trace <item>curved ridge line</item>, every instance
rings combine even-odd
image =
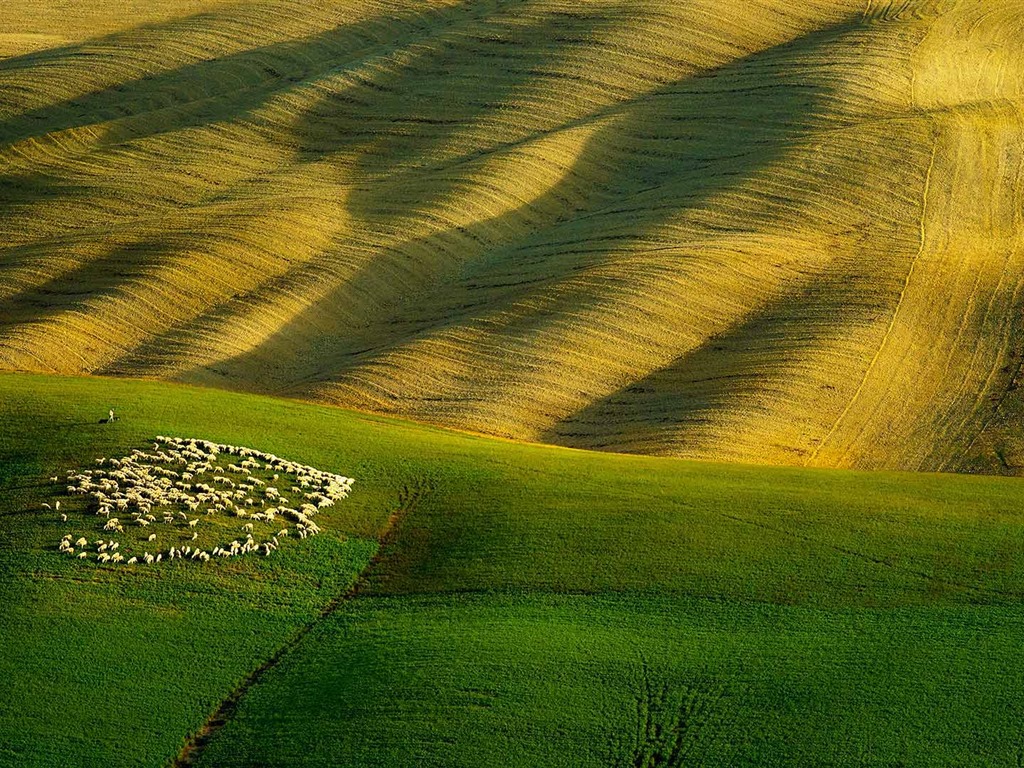
[[[922,194],[921,216],[919,225],[920,233],[920,244],[907,273],[894,311],[880,344],[869,364],[855,392],[828,432],[804,463],[805,467],[816,459],[820,451],[832,437],[861,395],[877,361],[888,342],[903,304],[909,285],[918,263],[925,250],[926,240],[926,219],[931,181],[938,150],[938,137],[933,135],[933,145]],[[840,458],[846,457],[847,449]]]

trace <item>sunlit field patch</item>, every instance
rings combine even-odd
[[[201,440],[158,436],[149,451],[138,449],[121,458],[97,457],[94,468],[67,471],[66,493],[85,502],[67,505],[61,513],[61,500],[44,505],[59,514],[61,523],[72,525],[57,545],[60,553],[101,564],[148,565],[175,559],[201,562],[258,553],[268,557],[289,537],[304,539],[322,531],[313,518],[322,510],[347,497],[355,480],[250,448]],[[98,517],[95,529],[84,532],[91,515]]]

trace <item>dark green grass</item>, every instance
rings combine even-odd
[[[1024,485],[1012,479],[798,470],[691,463],[514,444],[280,400],[142,382],[0,375],[0,596],[4,601],[0,702],[0,765],[162,765],[229,691],[349,585],[377,547],[375,539],[404,498],[415,500],[357,598],[310,634],[242,700],[237,719],[211,741],[204,764],[467,765],[661,765],[684,742],[711,764],[1016,764],[1024,698],[1016,650],[1024,646]],[[253,447],[358,479],[352,497],[318,518],[326,534],[267,557],[136,570],[100,568],[55,553],[61,523],[38,504],[53,497],[48,475],[141,446],[157,434],[192,436]],[[95,423],[111,406],[123,420],[110,426]],[[717,725],[698,724],[710,706]]]
[[[879,474],[717,465],[504,446],[506,465],[493,461],[447,476],[408,524],[388,557],[371,576],[376,593],[539,589],[576,592],[633,589],[788,603],[883,606],[936,602],[1017,602],[1024,591],[1024,485],[1014,480],[945,475]]]
[[[1019,662],[1022,614],[1017,608],[947,607],[835,610],[645,595],[567,596],[537,594],[528,596],[473,595],[359,599],[324,625],[244,701],[237,716],[209,746],[201,766],[479,766],[620,766],[909,765],[922,766],[1015,765],[1024,744],[1024,666]]]

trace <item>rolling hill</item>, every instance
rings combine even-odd
[[[1024,486],[1014,478],[746,466],[581,451],[503,441],[289,400],[152,382],[0,374],[0,728],[0,765],[22,768],[153,766],[573,766],[1014,766],[1022,755],[1024,610]],[[289,542],[272,556],[120,566],[65,556],[54,543],[96,516],[47,478],[143,448],[161,434],[246,446],[357,478],[351,498],[321,514],[322,535]],[[120,403],[120,422],[96,423],[112,400]],[[69,521],[41,505],[61,500]]]
[[[1024,464],[1021,400],[1024,172],[1024,8],[1015,0],[588,0],[328,0],[166,0],[131,3],[115,16],[98,0],[66,4],[37,0],[5,7],[0,48],[0,369],[158,378],[337,404],[490,434],[585,448],[718,460],[809,466],[1017,473]]]

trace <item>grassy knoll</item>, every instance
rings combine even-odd
[[[143,382],[0,376],[0,565],[5,605],[3,624],[5,694],[0,699],[0,763],[27,765],[163,765],[237,683],[348,586],[372,553],[389,514],[404,503],[409,507],[357,597],[319,623],[241,701],[235,715],[198,756],[202,765],[588,765],[729,764],[1014,764],[1024,708],[1018,650],[1024,638],[1024,487],[1010,479],[930,475],[876,474],[720,465],[581,452],[499,441],[281,400]],[[324,514],[324,535],[266,558],[128,572],[78,562],[52,551],[61,523],[37,505],[49,495],[48,475],[100,455],[120,455],[157,433],[195,436],[258,448],[358,479],[352,497]],[[109,406],[119,410],[121,423],[96,425]]]

